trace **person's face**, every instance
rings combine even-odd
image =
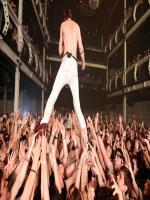
[[[127,150],[130,151],[131,147],[131,142],[129,141],[127,141],[126,146]]]
[[[143,192],[145,196],[149,196],[150,194],[150,180],[149,179],[147,180],[146,181],[144,185],[144,191]]]
[[[125,184],[124,177],[124,173],[125,172],[122,171],[118,172],[117,177],[117,182],[122,192],[126,192],[127,190],[127,186]]]
[[[130,133],[131,141],[133,139],[135,134],[133,130],[132,129]]]
[[[122,165],[122,159],[117,155],[116,154],[114,161],[114,168],[116,169],[120,169]]]

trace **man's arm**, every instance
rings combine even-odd
[[[59,46],[59,55],[61,56],[63,53],[63,35],[62,37],[63,33],[62,28],[62,23],[60,29],[60,33]]]
[[[82,64],[81,65],[82,70],[86,69],[85,68],[85,61],[84,50],[82,42],[81,34],[80,29],[79,25],[77,31],[78,29],[78,43],[80,55]]]

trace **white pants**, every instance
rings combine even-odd
[[[44,113],[44,115],[41,121],[41,123],[48,123],[50,117],[55,103],[61,90],[66,84],[68,84],[71,90],[73,98],[73,103],[76,114],[77,114],[81,129],[86,129],[86,125],[85,120],[81,111],[80,105],[79,94],[78,72],[78,68],[77,63],[75,59],[71,57],[69,59],[66,54],[63,58],[53,86],[52,91],[48,99]]]

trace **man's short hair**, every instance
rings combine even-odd
[[[121,149],[119,148],[117,148],[114,154],[116,154],[113,156],[117,156],[116,155],[120,157],[123,161],[124,162],[125,162],[125,158]]]
[[[72,18],[72,13],[71,9],[67,8],[66,10],[65,8],[64,15],[64,19],[67,20],[69,18],[73,19]]]

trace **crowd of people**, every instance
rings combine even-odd
[[[87,200],[102,199],[117,199],[122,200],[135,199],[150,199],[150,129],[142,122],[137,122],[135,118],[128,123],[123,122],[121,115],[115,115],[115,119],[112,121],[109,116],[99,112],[86,118],[87,131],[88,137],[88,144],[85,143],[83,135],[85,130],[81,130],[79,124],[78,119],[75,113],[71,112],[64,115],[54,111],[49,121],[47,129],[43,134],[39,134],[38,129],[41,119],[41,115],[32,115],[28,113],[22,116],[19,111],[8,115],[2,115],[0,119],[0,200],[17,199],[23,200],[32,199],[53,199],[68,199],[75,200],[83,199]]]

